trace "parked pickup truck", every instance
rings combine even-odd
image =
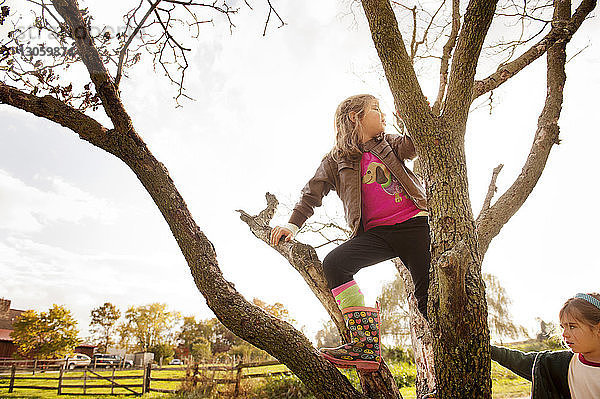
[[[120,355],[100,354],[94,354],[93,356],[92,365],[95,365],[97,367],[118,367],[122,366],[123,367],[128,368],[133,366],[133,361],[129,360],[124,360]]]

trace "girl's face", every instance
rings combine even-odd
[[[598,361],[600,358],[600,324],[595,326],[590,326],[576,319],[570,315],[564,315],[564,316],[560,324],[563,331],[562,335],[565,342],[573,352],[580,353],[588,360],[593,361]]]
[[[364,143],[373,138],[377,136],[384,131],[385,127],[385,114],[380,110],[378,100],[373,100],[366,106],[364,115],[361,121],[362,129],[361,134],[362,142]]]

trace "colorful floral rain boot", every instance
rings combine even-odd
[[[343,368],[355,367],[359,370],[368,371],[374,371],[378,370],[381,360],[380,350],[379,317],[379,312],[378,308],[364,307],[350,307],[342,310],[343,316],[351,336],[351,341],[336,348],[321,348],[320,351],[322,356],[338,367]]]

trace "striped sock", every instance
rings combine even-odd
[[[332,289],[332,293],[335,298],[339,308],[342,310],[346,308],[358,306],[365,307],[364,297],[357,284],[355,280],[350,281]]]

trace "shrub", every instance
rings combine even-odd
[[[412,364],[414,363],[413,356],[409,350],[405,350],[400,347],[393,347],[389,348],[387,347],[383,347],[382,354],[383,359],[387,362],[402,362]]]
[[[279,376],[265,377],[265,383],[255,388],[250,397],[276,399],[314,399],[314,397],[302,382],[295,376],[277,375]]]
[[[413,363],[392,361],[390,359],[384,358],[398,387],[401,388],[415,385],[416,377],[416,369]],[[360,381],[354,368],[341,370],[341,371],[356,389],[360,390]]]
[[[387,362],[388,366],[398,387],[401,388],[415,385],[416,377],[416,369],[414,364],[406,362]]]
[[[172,396],[173,398],[182,399],[209,399],[214,398],[217,392],[217,385],[207,374],[206,370],[200,369],[197,363],[192,364],[188,364],[186,368],[186,376],[178,393]]]
[[[562,343],[562,339],[558,336],[553,336],[549,338],[544,340],[531,340],[514,344],[506,345],[513,349],[517,349],[524,352],[539,351],[549,350],[553,351],[566,349]]]

